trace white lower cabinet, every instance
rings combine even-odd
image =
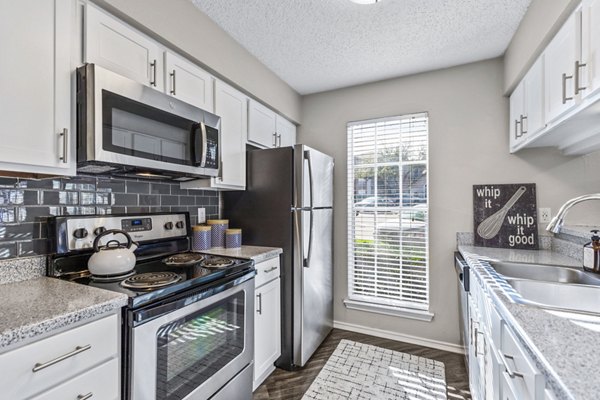
[[[0,354],[0,387],[2,387],[2,398],[18,400],[32,397],[36,399],[83,398],[92,392],[91,398],[114,399],[119,398],[120,378],[119,356],[120,352],[120,321],[118,315],[114,314],[8,352]]]
[[[260,263],[256,265],[257,275],[256,279],[255,304],[255,321],[254,344],[255,349],[254,358],[254,368],[253,391],[275,370],[274,362],[281,356],[281,315],[279,257],[277,257]]]

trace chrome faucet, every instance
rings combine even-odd
[[[580,196],[569,200],[564,204],[560,208],[557,215],[553,218],[546,228],[546,230],[555,233],[559,233],[562,227],[564,218],[570,209],[575,205],[581,202],[591,200],[600,200],[600,193],[589,194]]]

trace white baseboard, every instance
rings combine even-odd
[[[464,354],[464,347],[456,344],[423,338],[380,329],[363,326],[339,321],[334,321],[334,328],[355,332],[398,341],[437,349],[454,353]]]

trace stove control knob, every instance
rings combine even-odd
[[[179,229],[183,229],[184,227],[184,222],[182,221],[178,221],[176,224],[176,228]]]
[[[77,239],[82,239],[88,236],[88,231],[84,228],[79,228],[75,230],[74,229],[73,236]]]
[[[95,236],[97,236],[101,234],[106,231],[106,228],[104,227],[98,227],[96,228],[95,228],[93,232]]]
[[[167,222],[166,224],[165,222],[164,228],[167,230],[172,230],[173,228],[173,223],[171,222]]]

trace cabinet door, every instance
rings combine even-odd
[[[513,152],[515,148],[523,139],[523,137],[521,125],[524,112],[525,96],[525,88],[524,81],[522,81],[511,94],[509,102],[510,112],[509,111],[510,118],[509,120],[510,148]]]
[[[86,5],[86,13],[84,35],[84,58],[85,62],[96,64],[139,82],[162,91],[163,87],[163,74],[162,51],[157,43],[107,14],[91,5]]]
[[[577,101],[577,96],[575,95],[574,76],[574,67],[579,55],[578,46],[578,33],[579,25],[578,21],[579,13],[577,12],[571,15],[557,34],[547,47],[544,53],[545,63],[545,85],[546,123],[552,122],[564,114],[575,106]]]
[[[201,108],[210,112],[214,111],[213,81],[213,77],[207,72],[183,58],[167,51],[165,54],[165,89],[167,93],[197,107]]]
[[[295,146],[296,142],[296,126],[281,116],[277,115],[276,118],[277,145],[277,147]]]
[[[248,141],[254,144],[265,148],[276,147],[277,143],[276,130],[276,113],[259,103],[253,100],[249,100],[248,123]]]
[[[597,93],[600,88],[600,0],[584,0],[582,11],[582,62],[587,65],[581,67],[581,86],[586,88],[583,92],[584,97]]]
[[[28,172],[65,174],[74,173],[73,152],[70,151],[73,135],[71,128],[71,32],[74,16],[74,2],[66,0],[0,1],[0,47],[2,51],[0,66],[0,120],[2,124],[0,151],[1,169]]]
[[[523,138],[531,137],[541,130],[545,127],[544,116],[544,59],[542,55],[534,64],[524,78],[524,90],[525,94],[524,109],[525,112],[521,127],[523,134]]]
[[[222,167],[220,177],[215,178],[216,186],[223,185],[245,189],[246,181],[246,152],[245,145],[248,126],[247,110],[247,97],[242,93],[236,90],[230,86],[220,81],[216,81],[215,86],[215,113],[221,117],[221,140],[220,144]]]
[[[257,387],[266,377],[274,367],[274,363],[281,354],[281,336],[280,331],[281,327],[280,310],[280,280],[279,278],[257,289],[255,303],[256,310],[255,319],[255,336],[254,377],[254,387]]]

